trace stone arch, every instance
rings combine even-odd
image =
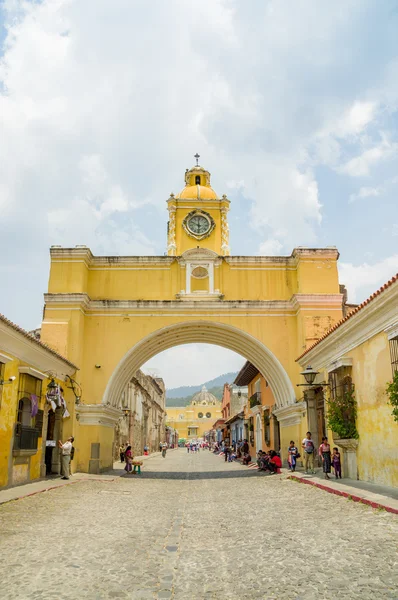
[[[131,376],[135,372],[152,357],[161,352],[175,346],[192,343],[204,343],[221,346],[234,351],[253,364],[267,379],[274,395],[277,408],[282,408],[295,403],[295,392],[287,373],[278,359],[264,344],[251,335],[235,327],[226,324],[204,321],[191,321],[175,324],[160,329],[145,337],[128,351],[120,361],[109,380],[102,400],[103,404],[109,405],[117,408],[120,397]]]

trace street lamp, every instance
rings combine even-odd
[[[65,382],[70,382],[70,385],[66,387],[73,390],[72,391],[75,397],[75,404],[80,404],[81,397],[82,393],[81,386],[73,379],[68,375],[66,375],[65,378]],[[50,386],[52,382],[51,382],[48,387],[50,387]]]
[[[307,385],[312,386],[315,380],[315,379],[319,372],[314,370],[310,365],[303,371],[303,372],[299,373],[304,376],[306,383],[301,385]]]

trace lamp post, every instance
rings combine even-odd
[[[319,383],[315,384],[315,380],[319,372],[314,369],[309,365],[308,365],[305,370],[300,373],[304,378],[306,383],[302,384],[297,384],[297,386],[303,386],[307,388],[304,393],[304,397],[307,407],[307,414],[308,428],[312,435],[313,439],[317,441],[318,445],[320,441],[319,439],[318,424],[315,389],[320,387],[322,388],[329,385],[328,383]]]

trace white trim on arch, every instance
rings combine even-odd
[[[132,373],[136,371],[152,357],[165,350],[175,346],[192,343],[205,343],[222,346],[236,352],[249,361],[267,378],[275,398],[276,406],[281,408],[295,403],[295,392],[287,373],[278,359],[262,342],[244,331],[233,326],[203,320],[179,323],[159,329],[146,337],[132,347],[120,361],[109,380],[102,400],[103,404],[117,407],[121,395],[130,378]]]

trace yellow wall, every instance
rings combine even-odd
[[[394,422],[391,411],[385,391],[387,382],[392,380],[391,363],[388,338],[385,333],[381,332],[353,349],[344,353],[344,359],[352,359],[352,368],[346,367],[343,373],[351,375],[355,390],[355,398],[357,402],[357,428],[359,436],[357,454],[358,479],[392,487],[398,487],[398,424]],[[327,434],[332,443],[333,437],[330,429]],[[323,378],[327,381],[328,373],[323,371]]]
[[[12,360],[4,365],[4,381],[8,382],[9,377],[15,376],[15,380],[0,387],[0,487],[15,485],[28,482],[37,479],[41,476],[41,469],[44,459],[42,444],[47,432],[44,428],[42,433],[43,437],[39,437],[37,453],[27,456],[17,456],[13,454],[14,434],[19,399],[18,395],[19,385],[19,367],[32,367],[32,365],[20,360],[9,352],[4,351]],[[63,420],[63,436],[72,434],[74,407],[74,402],[66,389],[64,395],[71,417]],[[39,409],[45,409],[45,395],[49,379],[43,379],[42,384],[42,393],[39,403]],[[64,382],[56,378],[57,383],[65,388]]]
[[[183,407],[166,407],[166,421],[167,425],[172,427],[178,431],[178,437],[187,439],[195,437],[199,438],[203,438],[205,433],[211,429],[212,425],[217,419],[221,418],[221,402],[217,402],[217,405],[191,405],[193,404]],[[195,436],[188,436],[188,430],[190,426],[198,426],[197,433]],[[205,416],[207,412],[211,412],[211,417],[207,418]],[[204,417],[199,419],[198,413],[203,413]],[[184,416],[181,420],[180,416]]]
[[[358,405],[357,427],[359,435],[359,444],[357,453],[358,473],[360,479],[394,487],[398,487],[398,424],[394,422],[391,412],[392,408],[387,403],[388,399],[385,390],[387,382],[391,380],[391,363],[388,340],[386,333],[380,333],[351,351],[348,355],[353,359],[352,378],[355,385],[355,395]]]

